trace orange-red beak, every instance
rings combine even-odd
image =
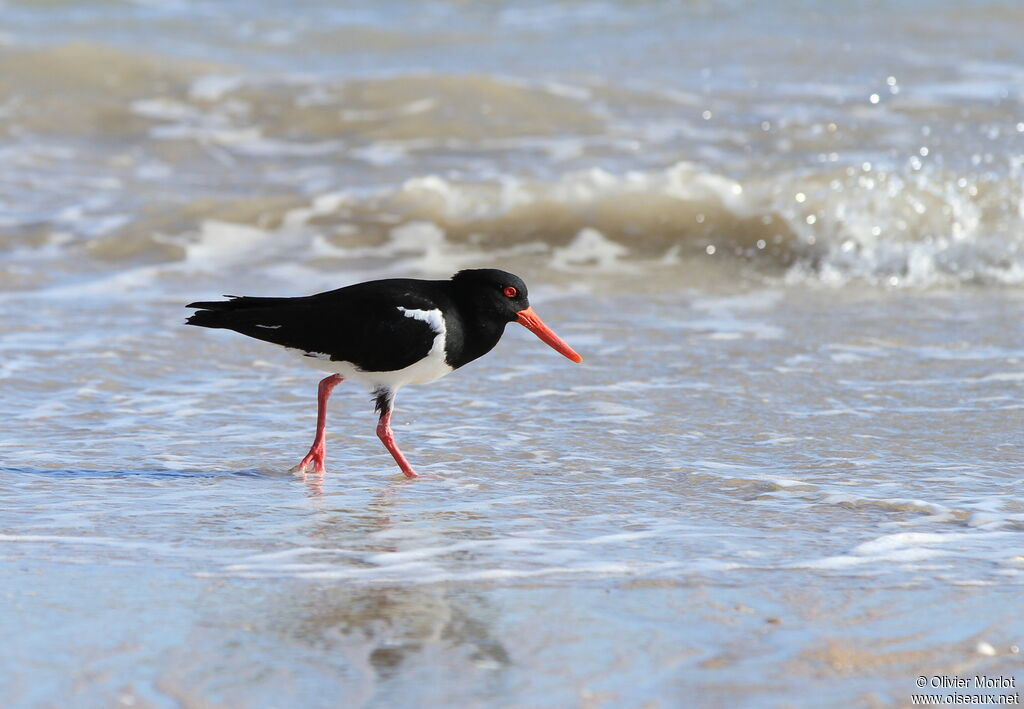
[[[531,331],[551,347],[569,359],[577,363],[582,362],[582,357],[545,325],[531,307],[528,307],[517,314],[517,321]]]

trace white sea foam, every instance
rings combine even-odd
[[[1024,273],[1017,237],[997,238],[992,231],[1005,229],[983,219],[1020,219],[1020,200],[998,214],[983,216],[980,207],[961,195],[936,188],[923,176],[914,184],[890,173],[870,177],[888,186],[883,198],[857,182],[864,177],[845,178],[853,184],[838,192],[813,186],[827,176],[793,176],[791,188],[755,181],[742,184],[689,163],[681,163],[664,171],[613,173],[598,169],[569,173],[551,182],[503,178],[495,182],[460,181],[432,174],[406,180],[397,190],[383,189],[364,194],[331,192],[325,196],[343,201],[329,210],[314,206],[294,213],[329,218],[340,211],[365,220],[398,213],[408,225],[429,225],[433,231],[393,231],[391,248],[421,254],[420,268],[439,268],[443,240],[455,246],[442,256],[446,266],[454,265],[459,251],[471,248],[483,259],[500,257],[511,245],[507,239],[500,242],[490,232],[528,235],[532,242],[514,235],[512,243],[543,256],[548,264],[560,269],[631,272],[638,260],[655,259],[669,265],[710,258],[740,258],[763,263],[768,270],[787,262],[786,280],[842,284],[856,279],[883,283],[892,288],[968,280],[1010,284]],[[239,150],[292,152],[288,146],[274,147],[263,138],[235,136],[229,139]],[[329,152],[339,147],[330,143],[295,145],[296,155]],[[391,148],[377,158],[376,148],[367,148],[366,159],[389,162],[401,155]],[[350,254],[384,252],[377,246],[356,246]],[[867,199],[863,208],[852,209],[850,199]],[[807,196],[795,208],[789,192]],[[809,209],[816,216],[813,228],[806,223]],[[544,229],[556,214],[558,227]],[[898,220],[904,227],[885,226]]]
[[[551,265],[561,269],[571,269],[577,266],[595,266],[600,269],[607,270],[621,270],[626,267],[621,263],[623,257],[630,252],[628,248],[608,239],[596,229],[587,228],[580,231],[566,247],[555,248],[552,254]]]
[[[221,99],[227,94],[242,86],[245,82],[244,77],[237,75],[208,74],[195,79],[190,86],[189,93],[192,99],[203,101],[217,101]]]
[[[873,540],[859,544],[847,554],[798,563],[796,565],[809,568],[832,569],[844,569],[872,564],[877,565],[895,564],[906,567],[942,557],[954,556],[960,553],[960,547],[977,545],[982,546],[1005,536],[1005,532],[948,532],[938,533],[906,532],[881,536]]]

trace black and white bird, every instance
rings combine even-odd
[[[332,373],[319,383],[316,435],[309,452],[292,471],[324,473],[326,408],[332,389],[346,378],[364,383],[372,389],[379,420],[376,433],[407,477],[418,476],[396,444],[390,424],[396,394],[403,385],[429,383],[486,354],[497,344],[508,322],[520,322],[551,347],[576,363],[583,359],[543,323],[530,306],[526,284],[517,276],[497,269],[461,270],[449,280],[386,279],[361,283],[305,297],[270,297],[226,296],[226,301],[194,302],[185,307],[199,309],[185,322],[196,326],[228,329],[296,351],[309,363]]]

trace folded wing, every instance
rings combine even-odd
[[[185,322],[201,327],[229,329],[254,338],[336,361],[348,361],[365,371],[390,371],[402,369],[420,360],[430,351],[437,333],[427,320],[405,315],[408,310],[435,310],[439,305],[432,299],[398,289],[388,298],[381,298],[379,292],[363,294],[356,290],[342,289],[313,296],[290,298],[228,296],[226,301],[195,302],[186,307],[199,309]]]

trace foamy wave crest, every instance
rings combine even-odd
[[[597,169],[570,173],[549,182],[508,178],[490,181],[459,181],[434,175],[413,178],[396,187],[364,192],[325,193],[303,206],[292,200],[269,200],[227,205],[207,202],[183,206],[172,220],[163,215],[148,225],[144,218],[90,243],[90,253],[102,259],[145,256],[147,261],[231,262],[242,257],[250,267],[272,264],[355,266],[386,262],[390,267],[439,273],[474,264],[515,259],[565,272],[584,271],[642,273],[653,263],[665,269],[710,265],[794,283],[871,283],[891,287],[925,287],[967,283],[1017,285],[1024,283],[1024,192],[1019,174],[983,182],[939,172],[907,174],[862,168],[736,180],[684,162],[663,171],[614,173]],[[238,222],[260,237],[232,241],[213,258],[200,247],[209,242],[212,224],[223,226]],[[191,227],[166,237],[168,223],[192,221]]]
[[[796,233],[794,263],[786,275],[791,280],[812,280],[838,284],[859,280],[894,286],[922,286],[961,283],[1024,284],[1024,190],[1019,163],[1008,177],[969,178],[948,171],[910,172],[872,170],[867,163],[860,170],[849,168],[837,174],[788,179],[775,188],[771,204]]]
[[[627,265],[630,260],[656,258],[664,262],[698,259],[739,259],[790,281],[812,281],[836,284],[859,280],[891,286],[924,286],[948,283],[1024,284],[1024,191],[1019,168],[1003,179],[978,180],[941,172],[907,174],[862,168],[739,181],[703,170],[694,164],[681,163],[661,172],[611,173],[597,169],[569,174],[549,183],[509,179],[488,183],[461,183],[435,176],[411,179],[394,191],[378,194],[353,207],[350,216],[361,222],[382,215],[435,223],[450,241],[495,248],[535,241],[548,247],[554,267],[594,266],[604,269]]]

